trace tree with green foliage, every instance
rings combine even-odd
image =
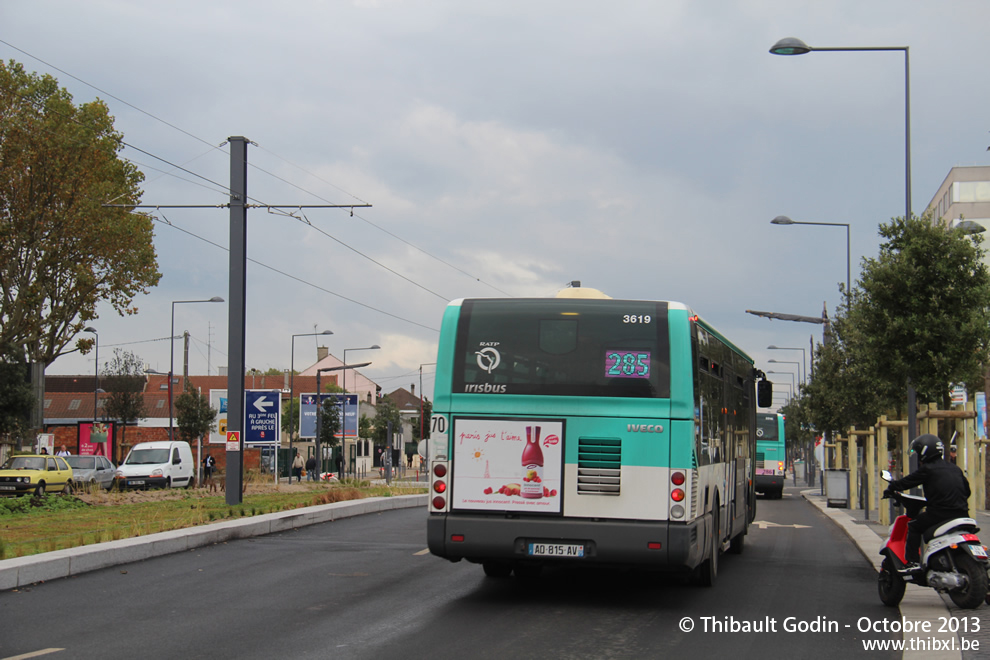
[[[195,389],[190,381],[186,379],[183,393],[175,399],[176,417],[176,422],[180,438],[188,442],[192,443],[210,433],[213,424],[216,419],[218,411],[210,405],[209,396]]]
[[[913,385],[921,401],[932,401],[948,407],[951,383],[963,383],[982,386],[982,369],[990,356],[990,273],[983,261],[982,238],[932,222],[928,216],[909,220],[897,218],[879,228],[884,240],[878,258],[865,260],[850,314],[850,325],[856,329],[855,358],[864,362],[864,367],[887,392],[904,391],[908,383]]]
[[[29,367],[22,352],[7,346],[0,350],[0,436],[7,436],[14,440],[22,440],[27,430],[30,412],[34,400],[28,376]]]
[[[379,401],[376,407],[376,414],[372,423],[373,428],[372,437],[376,444],[383,445],[386,443],[388,435],[388,423],[392,422],[393,433],[398,432],[401,420],[398,408],[395,404],[388,396],[384,396]]]
[[[909,382],[917,389],[919,401],[934,401],[947,408],[951,383],[964,383],[982,388],[982,368],[987,364],[990,347],[990,275],[982,260],[981,239],[930,221],[927,217],[908,221],[898,217],[880,227],[879,233],[885,240],[876,259],[864,259],[862,273],[853,291],[848,315],[840,309],[826,332],[827,343],[817,346],[814,358],[814,379],[807,385],[804,398],[808,418],[819,431],[838,431],[854,425],[866,426],[875,422],[878,415],[894,410],[906,412],[905,393]]]
[[[323,447],[335,447],[338,443],[338,434],[341,429],[341,410],[340,406],[335,398],[329,398],[322,401],[321,419],[319,423],[320,431],[320,442]]]
[[[139,204],[143,175],[134,164],[117,156],[124,146],[122,134],[114,130],[112,117],[101,99],[75,106],[70,94],[52,77],[29,73],[17,62],[0,63],[0,345],[23,347],[28,361],[50,365],[96,315],[97,304],[106,302],[121,315],[135,313],[134,298],[157,284],[160,278],[153,242],[153,219],[128,208],[106,208],[103,204]],[[95,341],[89,337],[76,340],[77,349],[89,352]]]
[[[101,372],[100,386],[107,394],[104,405],[104,413],[109,419],[121,422],[121,446],[126,445],[126,426],[146,416],[144,393],[146,378],[143,360],[132,352],[114,349],[114,355]]]

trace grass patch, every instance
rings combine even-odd
[[[235,507],[227,505],[224,494],[206,496],[200,491],[186,491],[180,498],[135,503],[127,502],[122,495],[114,492],[97,494],[100,504],[92,506],[72,496],[59,496],[0,498],[0,559],[4,559],[190,527],[208,523],[361,498],[423,493],[422,488],[401,488],[371,485],[367,482],[348,480],[341,484],[313,485],[310,490],[286,492],[278,491],[244,495],[242,504]]]

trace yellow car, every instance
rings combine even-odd
[[[20,495],[31,494],[40,496],[45,493],[60,492],[64,494],[72,494],[74,486],[72,469],[62,457],[46,455],[17,455],[9,458],[0,468],[0,495]]]

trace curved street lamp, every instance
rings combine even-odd
[[[847,267],[846,290],[847,312],[851,304],[851,269],[850,246],[850,225],[846,223],[805,222],[794,221],[786,216],[780,215],[771,220],[771,224],[780,225],[809,225],[828,226],[845,227],[847,236]]]

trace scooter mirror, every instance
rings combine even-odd
[[[885,481],[889,482],[893,481],[893,477],[890,471],[886,470],[882,470],[881,473],[881,478]]]

